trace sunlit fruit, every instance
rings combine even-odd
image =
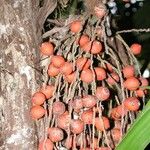
[[[69,116],[69,112],[67,111],[61,115],[60,114],[57,118],[57,123],[58,127],[63,129],[66,130],[69,128],[69,121],[70,117]]]
[[[64,77],[65,81],[67,81],[69,83],[71,83],[75,81],[76,79],[76,72],[74,72],[72,73],[64,76],[66,77]]]
[[[54,77],[58,75],[59,73],[59,69],[56,67],[51,63],[48,67],[48,68],[47,72],[49,76]]]
[[[34,103],[36,105],[41,105],[45,102],[46,98],[44,94],[40,92],[36,92],[33,96],[32,99],[32,103]]]
[[[54,102],[52,106],[53,114],[56,115],[62,115],[65,111],[65,106],[63,102],[57,101],[55,102]]]
[[[63,140],[64,136],[64,134],[62,130],[60,128],[56,127],[50,127],[52,128],[48,128],[48,133],[49,139],[53,142],[58,142],[62,140]]]
[[[140,44],[136,43],[132,44],[130,48],[132,53],[135,55],[139,55],[141,53],[142,47]]]
[[[93,76],[94,78],[93,73],[91,69],[86,69],[82,71],[80,77],[83,82],[87,83],[91,83],[93,80]]]
[[[53,142],[49,139],[46,139],[41,141],[40,140],[38,150],[53,150],[54,146]]]
[[[41,91],[46,97],[48,99],[52,97],[55,89],[54,85],[45,85],[47,86],[43,86],[41,90]]]
[[[58,68],[64,65],[65,61],[63,57],[60,55],[54,55],[56,56],[52,56],[51,61],[51,62],[54,66]]]
[[[104,80],[106,77],[106,72],[104,68],[100,67],[96,67],[94,68],[96,75],[96,79],[99,81]]]
[[[97,102],[97,98],[95,96],[91,95],[85,95],[85,97],[84,95],[82,99],[83,103],[83,106],[89,108],[91,108],[95,106]]]
[[[117,83],[118,81],[119,83],[119,75],[117,73],[113,72],[111,73],[110,74],[110,75],[107,79],[107,83],[110,83],[108,84],[113,85]]]
[[[108,98],[110,97],[110,92],[108,88],[106,87],[97,87],[96,92],[96,96],[100,101],[104,101],[109,99]]]
[[[44,55],[50,56],[51,55],[54,53],[54,47],[52,43],[50,42],[45,42],[41,44],[40,49],[41,53]]]
[[[82,24],[80,20],[75,20],[77,21],[73,21],[70,25],[70,29],[72,33],[76,33],[80,32],[82,28]]]
[[[82,98],[78,97],[74,98],[74,99],[72,103],[72,108],[76,110],[83,108],[83,102]]]
[[[85,57],[81,57],[76,60],[76,65],[79,70],[84,70],[89,68],[91,63],[90,59],[89,59]]]
[[[81,47],[90,41],[90,39],[88,35],[84,34],[82,35],[81,36],[78,42],[79,42],[80,47]]]
[[[132,111],[137,111],[139,109],[140,105],[140,101],[135,97],[130,97],[124,100],[124,105],[127,110]]]
[[[95,41],[92,42],[92,46],[90,52],[93,54],[99,54],[102,50],[102,46],[101,42],[95,40]]]
[[[110,128],[110,123],[108,118],[103,116],[102,117],[98,118],[100,117],[96,117],[95,120],[95,126],[98,130],[102,131],[106,130]]]
[[[36,105],[32,107],[30,111],[30,114],[32,119],[39,119],[43,117],[45,115],[46,111],[42,106]]]
[[[72,73],[73,69],[73,64],[70,62],[66,62],[61,66],[60,71],[60,72],[66,75],[68,75]]]
[[[94,114],[92,110],[84,110],[86,111],[82,112],[81,116],[81,120],[85,123],[83,124],[92,124],[93,116]]]
[[[139,88],[140,84],[139,80],[135,77],[129,77],[131,78],[127,78],[124,82],[124,87],[129,90],[134,91]]]
[[[129,66],[125,66],[122,71],[123,71],[123,74],[125,78],[133,77],[135,73],[135,69],[133,65],[127,65]]]
[[[72,121],[71,119],[71,129],[72,133],[77,134],[78,134],[82,133],[84,129],[84,125],[83,121],[82,121],[79,119],[75,120],[74,118]]]

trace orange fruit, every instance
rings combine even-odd
[[[81,31],[82,27],[82,22],[79,20],[75,20],[77,21],[73,21],[70,25],[70,29],[72,33],[77,33]]]
[[[51,62],[54,66],[58,68],[64,65],[65,61],[63,57],[60,55],[55,55],[57,56],[53,56],[51,59]]]
[[[133,77],[135,72],[135,69],[133,65],[128,65],[129,66],[125,66],[123,69],[123,74],[125,78]]]
[[[82,121],[79,119],[75,120],[74,118],[72,121],[71,119],[71,129],[72,133],[77,134],[78,134],[82,133],[84,129],[84,125],[83,121]]]
[[[119,75],[117,73],[113,72],[109,74],[111,75],[107,78],[107,82],[111,85],[113,85],[117,82],[119,82]]]
[[[30,111],[31,118],[34,119],[39,119],[43,117],[45,115],[46,111],[44,108],[38,105],[36,105],[32,107]]]
[[[65,75],[64,79],[65,77],[65,81],[68,81],[66,82],[71,83],[75,81],[76,79],[76,72],[73,72],[73,73],[66,75]]]
[[[101,81],[105,79],[106,77],[106,72],[104,68],[100,67],[96,67],[94,68],[96,75],[96,79],[99,81]]]
[[[78,110],[78,109],[82,109],[83,107],[83,103],[82,98],[78,97],[74,98],[74,99],[72,103],[72,105],[73,109]]]
[[[65,107],[64,103],[59,101],[55,101],[57,102],[54,102],[52,106],[53,114],[59,116],[57,115],[62,115],[64,113],[66,108]]]
[[[130,48],[132,53],[135,55],[139,55],[141,53],[142,47],[140,44],[136,43],[132,44]]]
[[[91,69],[86,69],[82,71],[80,77],[83,82],[87,83],[91,83],[93,80],[93,73]]]
[[[58,142],[62,140],[63,140],[64,136],[64,133],[63,132],[60,128],[56,127],[50,127],[52,128],[48,128],[48,132],[49,138],[52,142]]]
[[[85,95],[85,97],[84,95],[82,99],[83,103],[83,106],[87,108],[91,108],[95,106],[97,102],[97,100],[95,96],[91,95]]]
[[[102,50],[102,46],[101,42],[100,42],[96,40],[92,42],[92,47],[90,51],[92,54],[99,54]]]
[[[111,127],[110,126],[109,119],[107,117],[102,116],[101,118],[97,117],[95,119],[95,126],[98,130],[103,131],[104,131],[104,128],[106,130]]]
[[[79,42],[80,47],[84,46],[84,45],[90,41],[90,39],[88,35],[85,34],[81,35],[81,36],[78,42]]]
[[[49,76],[54,77],[58,75],[59,73],[59,69],[57,68],[51,63],[52,64],[49,64],[47,72]]]
[[[130,97],[124,100],[124,105],[127,110],[132,111],[137,111],[139,109],[140,105],[140,101],[135,97]]]
[[[57,123],[58,127],[64,129],[64,130],[68,130],[69,126],[69,121],[70,117],[69,116],[69,112],[67,111],[61,115],[60,114],[57,118]]]
[[[96,96],[100,101],[104,101],[109,99],[108,98],[110,97],[110,92],[108,88],[106,87],[97,87],[96,92]]]
[[[81,116],[81,120],[85,123],[83,124],[92,124],[93,116],[93,111],[91,110],[84,110],[86,111],[82,112]]]
[[[45,85],[47,86],[43,86],[41,90],[41,91],[46,97],[48,99],[52,97],[55,89],[54,85]]]
[[[70,62],[66,62],[61,66],[60,70],[62,74],[68,75],[72,73],[73,69],[73,64]]]
[[[41,141],[40,140],[38,150],[53,150],[54,146],[53,141],[52,143],[50,139],[46,139]]]
[[[52,43],[50,42],[45,42],[41,44],[40,49],[41,53],[44,55],[50,56],[51,55],[54,53],[54,47]]]
[[[85,57],[81,57],[76,60],[76,65],[79,70],[84,70],[89,68],[91,63],[91,60]]]
[[[124,82],[124,87],[129,90],[134,91],[138,89],[140,85],[140,84],[139,80],[135,77],[131,77],[127,78]]]
[[[113,140],[118,142],[121,138],[121,132],[119,128],[113,128],[111,131],[111,133]]]
[[[34,103],[36,105],[41,105],[45,102],[46,98],[44,94],[40,92],[36,92],[33,96],[32,99],[32,103]]]

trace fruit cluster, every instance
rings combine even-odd
[[[45,132],[39,142],[39,150],[53,150],[63,145],[66,149],[73,149],[77,148],[81,150],[108,150],[113,149],[120,140],[126,131],[125,129],[128,125],[127,120],[132,118],[140,108],[141,103],[141,99],[147,92],[144,87],[148,85],[148,81],[137,74],[137,70],[133,64],[125,65],[121,65],[121,69],[120,71],[116,64],[112,64],[110,59],[107,59],[105,49],[104,41],[99,38],[94,38],[86,33],[82,33],[82,21],[79,20],[71,22],[70,26],[71,36],[74,40],[70,47],[63,51],[61,46],[61,54],[53,42],[43,42],[40,47],[41,54],[45,56],[49,56],[50,62],[47,73],[51,80],[32,96],[32,101],[33,105],[30,112],[32,119],[39,120],[45,117],[46,123],[46,135],[44,138]],[[136,55],[140,54],[142,45],[138,44],[131,45],[129,53]],[[103,36],[103,30],[100,29],[96,31],[97,36]]]

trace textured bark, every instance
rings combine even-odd
[[[36,149],[36,142],[37,137],[35,131],[36,133],[34,122],[30,119],[29,114],[31,103],[30,99],[32,94],[37,88],[40,74],[34,68],[34,66],[38,67],[38,51],[37,47],[39,39],[38,40],[39,35],[37,35],[37,21],[36,21],[38,9],[38,5],[37,0],[29,0],[25,1],[21,0],[1,0],[0,3],[0,76],[0,121],[3,123],[0,123],[0,127],[2,131],[0,134],[1,138],[0,144],[0,149],[10,150],[32,150]]]

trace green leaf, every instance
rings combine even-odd
[[[143,110],[139,115],[136,120],[131,127],[121,142],[117,147],[116,150],[144,150],[144,149],[150,142],[150,101],[149,101]]]

